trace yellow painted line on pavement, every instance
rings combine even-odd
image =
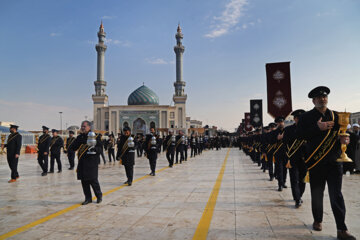
[[[76,204],[59,211],[40,219],[13,230],[0,236],[0,240],[3,240],[16,235],[29,229],[52,219],[59,216],[71,211],[81,206],[81,204]],[[120,186],[103,193],[103,196],[105,196],[123,188],[128,186],[124,184]],[[140,181],[150,176],[151,175],[145,175],[133,181],[133,183]],[[156,173],[157,173],[169,168],[170,167],[164,167],[164,168],[157,170]],[[93,197],[93,200],[97,198]]]
[[[207,237],[213,215],[214,210],[216,205],[217,199],[221,186],[222,180],[224,173],[228,157],[230,152],[230,148],[229,148],[226,155],[220,171],[215,183],[212,191],[208,201],[201,218],[198,224],[197,228],[193,237],[193,240],[205,240]]]

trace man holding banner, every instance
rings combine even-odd
[[[307,140],[306,149],[307,155],[305,159],[306,167],[308,171],[310,179],[312,210],[314,220],[313,229],[317,231],[322,231],[323,209],[323,199],[326,182],[327,183],[331,206],[336,221],[337,233],[337,239],[356,239],[347,230],[345,222],[345,205],[343,196],[341,191],[343,174],[342,163],[336,162],[340,155],[340,144],[349,144],[349,137],[339,136],[338,114],[327,108],[328,96],[331,90],[323,85],[312,90],[308,95],[312,100],[315,107],[311,110],[301,115],[298,123],[297,134],[303,139]]]

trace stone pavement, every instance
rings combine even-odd
[[[101,204],[94,203],[84,206],[77,205],[84,200],[80,182],[76,180],[76,172],[67,170],[68,165],[64,155],[62,156],[63,172],[42,177],[35,155],[21,155],[19,167],[20,178],[17,183],[8,184],[9,171],[4,154],[0,158],[0,239],[4,238],[5,234],[16,229],[16,234],[8,239],[192,239],[202,216],[225,158],[228,148],[217,151],[207,151],[202,154],[172,168],[166,168],[167,164],[164,154],[161,154],[157,168],[162,170],[154,177],[148,176],[149,170],[148,161],[144,158],[136,158],[135,174],[134,179],[139,179],[130,187],[120,185],[126,180],[124,168],[118,165],[100,164],[99,179],[103,193],[107,193]],[[334,219],[331,211],[327,191],[324,198],[324,220],[322,232],[312,232],[311,225],[313,221],[311,214],[309,184],[303,197],[304,203],[300,209],[295,209],[290,187],[282,192],[277,192],[277,182],[268,182],[268,175],[263,173],[250,159],[237,149],[233,148],[230,151],[207,237],[211,239],[335,239],[336,231]],[[346,201],[347,215],[346,221],[349,229],[355,236],[360,237],[360,201],[359,175],[344,176],[343,193]],[[66,210],[55,215],[53,214],[66,208]],[[199,230],[208,232],[206,228]]]

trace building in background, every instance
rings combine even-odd
[[[350,124],[352,124],[356,123],[360,124],[360,112],[354,112],[356,113],[351,113],[350,118]]]
[[[95,130],[102,131],[106,131],[114,133],[119,133],[124,126],[129,126],[134,134],[145,134],[149,132],[150,127],[155,127],[158,132],[166,132],[170,129],[176,130],[182,130],[186,133],[188,128],[186,118],[186,104],[187,96],[185,93],[185,82],[182,77],[183,71],[183,54],[186,48],[182,45],[183,33],[179,24],[176,35],[176,44],[174,48],[176,56],[176,80],[174,83],[175,92],[173,96],[174,105],[160,105],[159,98],[155,92],[145,85],[140,86],[129,95],[127,105],[108,105],[108,97],[106,94],[106,82],[104,77],[105,57],[105,52],[108,48],[105,44],[105,39],[106,35],[103,24],[101,23],[98,34],[98,44],[96,45],[97,57],[97,79],[94,83],[95,87],[95,94],[92,95],[93,103],[93,120]]]

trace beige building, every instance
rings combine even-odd
[[[93,118],[95,130],[107,131],[117,133],[125,126],[129,126],[134,134],[145,134],[149,132],[150,127],[154,127],[160,132],[166,132],[170,129],[187,131],[186,110],[186,104],[187,96],[184,91],[185,83],[182,78],[182,68],[183,54],[185,49],[181,42],[183,37],[180,26],[178,26],[176,36],[177,43],[174,49],[176,56],[176,81],[174,82],[175,92],[173,96],[174,105],[159,105],[159,98],[156,93],[145,85],[139,87],[129,95],[127,105],[108,105],[108,97],[105,92],[106,81],[104,79],[104,68],[105,52],[107,48],[105,44],[105,34],[103,25],[101,23],[98,35],[99,41],[96,46],[96,50],[98,54],[97,59],[97,81],[94,82],[95,88],[95,93],[92,97],[94,105],[94,116]]]

